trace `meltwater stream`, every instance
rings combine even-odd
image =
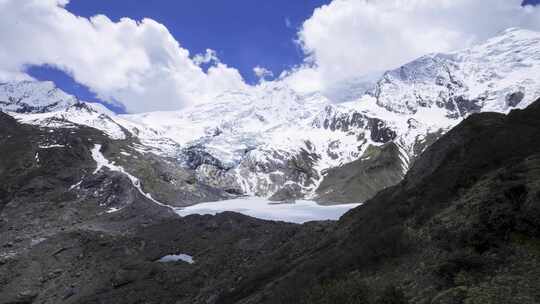
[[[205,215],[206,214],[214,215],[221,212],[230,211],[239,213],[253,217],[266,220],[280,221],[296,223],[304,223],[310,221],[333,220],[337,220],[347,211],[360,205],[361,204],[332,205],[328,206],[324,205],[320,205],[313,201],[299,200],[293,203],[288,203],[274,202],[263,198],[255,197],[247,197],[236,199],[205,203],[195,205],[183,208],[175,209],[180,216],[185,216],[195,214]]]

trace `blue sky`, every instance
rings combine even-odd
[[[165,25],[179,43],[192,54],[203,53],[209,48],[217,51],[218,56],[222,62],[238,70],[248,84],[256,83],[258,79],[253,72],[254,66],[261,66],[272,71],[276,75],[302,62],[306,56],[295,42],[298,32],[303,22],[313,14],[314,9],[332,1],[330,0],[275,0],[269,1],[247,0],[147,0],[143,1],[125,0],[72,0],[66,8],[76,16],[90,17],[100,13],[116,21],[125,16],[138,21],[148,17]],[[71,77],[51,67],[35,66],[28,69],[29,74],[38,80],[52,80],[62,89],[87,101],[99,101],[88,88],[73,81]],[[525,0],[524,4],[539,4],[540,0]],[[124,112],[120,107],[112,107],[116,112]],[[355,52],[351,49],[353,57]]]
[[[123,17],[129,17],[136,20],[151,18],[165,25],[176,39],[193,54],[202,53],[208,48],[216,50],[221,61],[238,69],[248,83],[254,83],[258,80],[252,69],[258,65],[270,70],[276,75],[301,62],[304,56],[295,41],[298,30],[302,23],[312,15],[314,9],[330,2],[330,0],[276,0],[270,1],[236,0],[231,1],[219,0],[183,0],[179,1],[163,0],[147,0],[143,1],[123,0],[72,0],[66,9],[79,16],[90,17],[101,13],[116,21]],[[30,75],[40,80],[52,80],[62,89],[86,101],[100,101],[86,88],[76,83],[66,74],[53,68],[41,67],[32,67],[29,71]],[[115,111],[122,111],[116,107]]]

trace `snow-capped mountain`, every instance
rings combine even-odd
[[[66,93],[55,87],[54,82],[44,82],[22,81],[23,82],[0,83],[0,109],[4,111],[23,113],[41,113],[62,110],[78,102],[77,98]]]
[[[353,96],[353,100],[338,104],[319,93],[300,94],[288,87],[284,81],[267,82],[243,91],[227,92],[215,98],[215,102],[199,105],[176,112],[160,112],[126,115],[117,115],[95,105],[83,103],[56,88],[49,82],[29,82],[0,84],[0,109],[11,113],[20,121],[30,124],[72,128],[79,124],[99,129],[113,139],[135,138],[138,142],[135,148],[142,153],[151,153],[174,160],[183,167],[192,171],[200,182],[233,193],[271,197],[278,200],[322,196],[332,201],[332,189],[317,190],[325,178],[340,176],[334,170],[326,176],[329,170],[356,161],[366,164],[360,166],[370,178],[366,178],[366,197],[402,178],[418,155],[442,134],[472,113],[484,111],[507,112],[514,108],[523,108],[540,96],[540,33],[525,30],[511,29],[492,39],[468,49],[446,54],[430,54],[383,74],[379,80],[370,85],[362,83],[365,93],[358,98],[358,88],[344,84],[342,97]],[[385,181],[375,183],[378,179],[376,169],[388,163],[388,155],[392,155],[392,172],[385,172]],[[381,154],[386,155],[385,162],[375,160]],[[395,148],[387,148],[391,142]],[[377,153],[384,150],[392,153]],[[349,182],[342,178],[341,183]]]
[[[508,29],[498,36],[471,48],[447,54],[432,54],[422,57],[399,68],[385,73],[372,93],[377,99],[377,104],[391,111],[406,114],[414,114],[421,108],[439,107],[448,110],[451,117],[463,117],[472,112],[485,111],[507,112],[511,108],[518,106],[523,107],[533,101],[540,93],[540,36],[538,32],[516,29]]]

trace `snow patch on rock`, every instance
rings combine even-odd
[[[141,194],[156,204],[163,207],[172,208],[165,204],[159,202],[152,197],[152,195],[143,191],[141,183],[139,179],[129,173],[122,167],[115,165],[114,162],[109,162],[104,156],[101,152],[101,145],[96,143],[91,151],[92,156],[96,163],[96,168],[93,173],[94,175],[104,168],[121,173],[128,177],[132,184],[139,192]],[[122,209],[109,209],[108,213],[114,213]]]
[[[158,262],[163,263],[176,262],[180,261],[185,262],[189,264],[194,264],[195,262],[192,256],[185,254],[176,254],[172,255],[168,255],[164,256],[158,260]]]

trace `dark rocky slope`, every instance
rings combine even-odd
[[[490,113],[473,115],[429,148],[410,171],[403,182],[382,192],[363,206],[351,211],[342,218],[333,231],[299,258],[286,260],[281,266],[269,257],[265,267],[261,266],[236,291],[223,296],[220,303],[276,303],[275,294],[284,297],[276,302],[291,303],[304,301],[314,303],[539,303],[540,297],[540,100],[524,111],[514,111],[508,116]],[[268,272],[260,273],[266,267]]]
[[[342,166],[330,169],[325,172],[325,176],[317,190],[317,200],[321,202],[344,203],[349,203],[354,202],[361,203],[366,201],[373,197],[381,190],[398,183],[403,179],[404,173],[403,162],[400,158],[400,150],[394,142],[389,142],[381,146],[369,146],[365,153],[360,159]]]
[[[124,180],[125,176],[106,171],[95,176],[87,188],[111,187],[121,200],[131,200],[125,209],[113,214],[102,214],[96,202],[111,193],[98,191],[96,196],[69,197],[68,187],[83,171],[96,169],[83,142],[76,169],[68,172],[51,167],[39,172],[39,176],[54,177],[31,183],[27,172],[34,154],[13,145],[9,153],[19,153],[22,159],[12,162],[0,160],[0,174],[7,183],[1,187],[0,256],[0,303],[539,303],[540,296],[540,100],[524,111],[514,111],[508,116],[489,113],[473,115],[434,144],[419,158],[402,182],[381,192],[364,205],[349,212],[337,223],[317,222],[300,225],[262,221],[231,213],[214,216],[175,217],[168,209],[155,205]],[[157,258],[173,253],[187,253],[194,257],[195,263],[156,263]],[[20,133],[21,144],[31,145],[33,141],[24,138],[25,128],[2,116],[2,132],[12,129]],[[59,159],[67,169],[70,163],[64,152]],[[2,150],[10,141],[2,136]]]

